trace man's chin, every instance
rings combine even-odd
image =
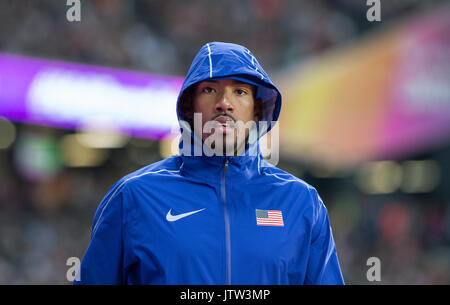
[[[220,133],[215,133],[215,134],[208,136],[204,137],[203,142],[204,147],[214,152],[215,155],[234,155],[236,146],[235,141],[230,137],[232,139],[227,140],[227,138],[226,134],[222,135],[218,134]]]

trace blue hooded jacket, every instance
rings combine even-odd
[[[76,284],[344,284],[339,265],[327,211],[315,188],[301,180],[275,167],[263,159],[259,149],[259,138],[273,126],[269,123],[267,128],[258,128],[256,136],[249,140],[244,154],[239,156],[207,156],[203,153],[199,156],[183,153],[152,164],[124,177],[113,185],[100,204],[94,217],[90,244],[82,260]],[[178,98],[178,104],[182,101],[183,92],[192,85],[207,79],[233,78],[255,85],[257,97],[262,99],[262,121],[277,121],[281,107],[281,95],[250,51],[245,47],[231,43],[211,42],[203,46],[195,58],[186,77]],[[177,113],[181,128],[191,128],[184,121],[184,116],[177,105]],[[194,139],[190,144],[191,149],[199,142]],[[186,145],[181,138],[179,151]]]

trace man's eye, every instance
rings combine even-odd
[[[236,91],[235,92],[239,95],[243,95],[247,94],[247,91],[242,89],[236,89]]]
[[[202,91],[206,93],[211,93],[215,90],[213,88],[209,87],[204,87]]]

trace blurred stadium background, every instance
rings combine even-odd
[[[280,167],[316,187],[328,208],[342,270],[347,284],[450,284],[450,1],[381,0],[381,22],[368,22],[366,0],[257,0],[237,1],[109,0],[81,1],[81,22],[68,22],[66,1],[0,0],[0,284],[68,284],[66,260],[70,257],[82,257],[88,245],[92,219],[97,206],[111,185],[124,175],[171,154],[177,125],[174,106],[177,92],[193,58],[201,46],[208,41],[224,41],[242,44],[252,50],[285,97],[280,122]],[[366,260],[374,256],[381,260],[381,282],[368,282]]]

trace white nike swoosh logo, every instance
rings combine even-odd
[[[176,215],[172,215],[171,212],[171,208],[169,211],[166,216],[166,220],[170,222],[176,221],[187,216],[197,213],[201,211],[205,210],[205,208],[202,209],[190,212],[180,214]]]

